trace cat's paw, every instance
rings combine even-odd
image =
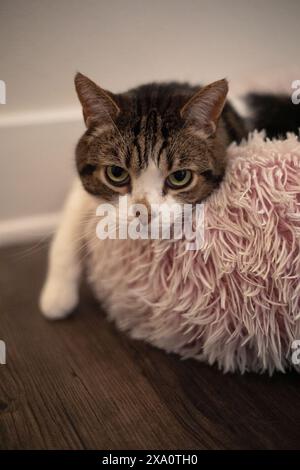
[[[42,291],[39,304],[42,314],[49,319],[54,319],[52,320],[63,318],[69,315],[74,309],[78,303],[78,294],[77,287],[72,284],[67,284],[63,282],[59,282],[56,280],[50,280],[46,282],[46,283]]]

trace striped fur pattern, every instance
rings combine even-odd
[[[190,203],[201,202],[216,188],[222,179],[226,168],[225,150],[233,140],[239,141],[245,134],[245,129],[242,121],[229,103],[225,102],[228,88],[226,80],[221,80],[203,88],[177,83],[158,84],[154,83],[141,86],[124,93],[115,95],[103,90],[85,76],[77,74],[75,81],[77,92],[82,105],[87,129],[78,144],[76,152],[77,168],[84,187],[90,193],[104,200],[117,203],[118,196],[126,194],[130,197],[130,203],[138,203],[142,201],[152,204],[169,202]],[[105,167],[116,164],[130,173],[130,181],[126,187],[113,187],[105,177]],[[177,170],[191,170],[193,176],[189,186],[174,190],[165,184],[168,175]],[[157,186],[154,180],[161,182],[154,195],[153,186]],[[138,182],[143,175],[143,189]],[[150,177],[144,177],[148,172]]]

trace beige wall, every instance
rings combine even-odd
[[[0,220],[34,214],[57,211],[71,178],[73,148],[81,127],[79,110],[72,83],[75,71],[79,70],[97,80],[101,85],[114,91],[120,91],[145,81],[174,79],[205,82],[227,76],[234,87],[240,78],[262,75],[269,70],[276,80],[277,70],[285,70],[292,66],[299,58],[300,0],[184,0],[25,0],[0,0],[0,79],[5,80],[7,87],[7,104],[0,107]],[[71,116],[69,122],[63,113]]]
[[[9,98],[7,111],[13,110],[75,105],[72,79],[75,71],[79,70],[99,80],[103,86],[119,91],[144,81],[173,79],[190,80],[195,82],[211,80],[225,76],[232,78],[237,74],[250,72],[260,67],[288,67],[299,55],[300,25],[300,0],[147,0],[0,0],[0,36],[1,78],[7,82]]]

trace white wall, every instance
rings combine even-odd
[[[7,87],[7,105],[0,105],[0,223],[17,217],[58,211],[72,176],[74,145],[82,129],[81,117],[73,87],[73,74],[79,70],[113,91],[120,91],[145,81],[174,79],[206,82],[227,76],[231,81],[232,87],[236,89],[242,77],[250,82],[253,75],[263,75],[267,72],[276,80],[279,71],[289,69],[298,61],[300,5],[299,0],[179,0],[22,0],[0,0],[0,79],[5,80]]]

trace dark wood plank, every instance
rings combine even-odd
[[[141,342],[131,340],[117,330],[106,318],[86,286],[83,286],[80,306],[71,318],[55,323],[48,322],[38,313],[37,300],[46,269],[46,244],[31,248],[13,247],[0,250],[0,336],[7,344],[7,365],[0,365],[0,447],[4,449],[92,449],[131,449],[135,448],[146,449],[209,449],[300,448],[300,391],[299,376],[295,373],[277,374],[271,378],[265,375],[247,374],[243,376],[230,374],[224,375],[215,368],[192,360],[184,361]]]

